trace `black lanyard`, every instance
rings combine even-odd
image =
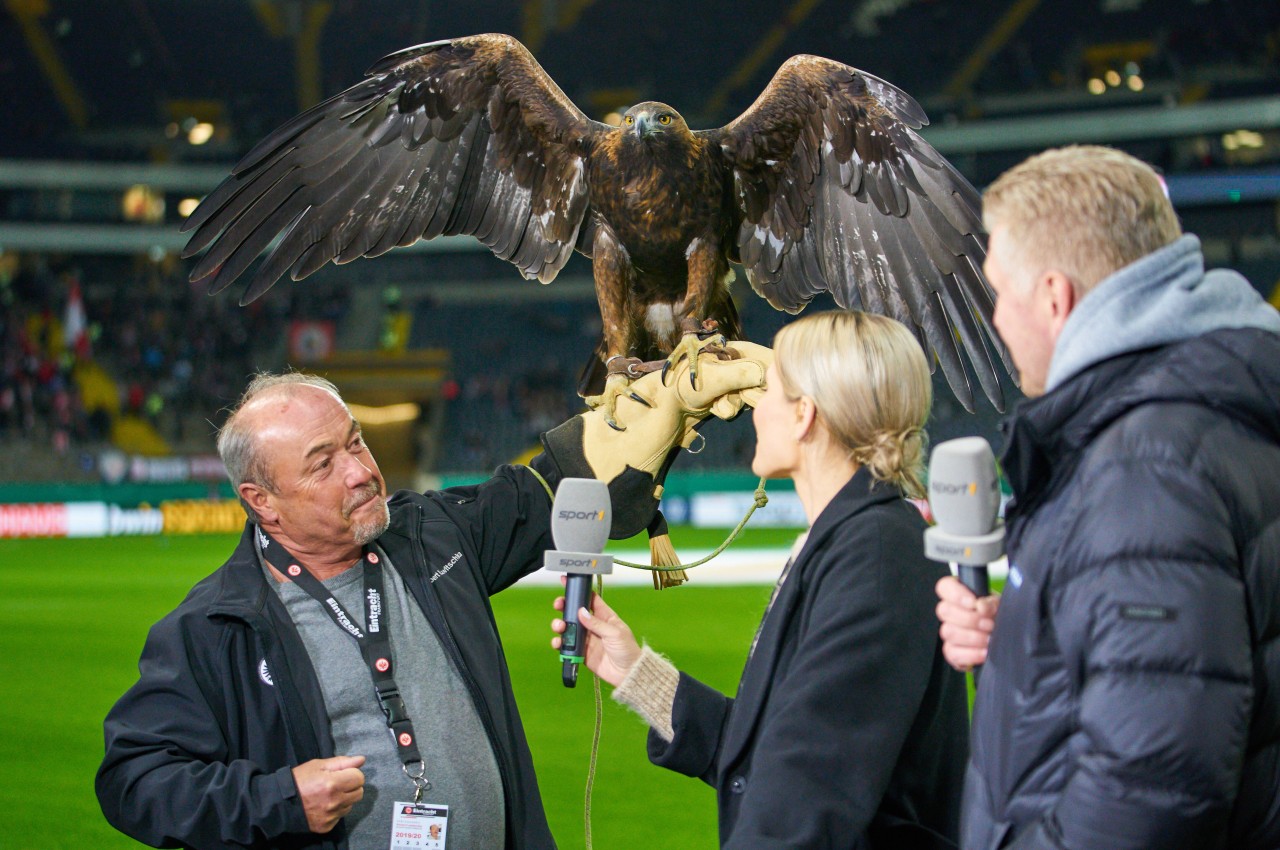
[[[391,644],[383,607],[383,574],[380,556],[368,545],[361,551],[364,568],[365,629],[361,629],[338,601],[308,569],[271,536],[259,528],[259,542],[266,560],[273,565],[289,565],[282,570],[299,587],[320,603],[325,612],[336,625],[356,640],[372,678],[376,694],[395,742],[404,773],[415,785],[415,803],[419,802],[423,792],[430,789],[431,783],[425,776],[425,764],[418,749],[413,728],[395,679]]]

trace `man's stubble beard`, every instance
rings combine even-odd
[[[353,540],[359,545],[363,546],[378,538],[389,526],[390,520],[388,504],[377,481],[370,481],[367,485],[368,498],[357,497],[344,507],[344,515],[348,518],[369,503],[376,500],[380,508],[377,518],[370,520],[354,520],[352,527]]]
[[[362,546],[368,544],[382,535],[388,529],[390,522],[389,508],[384,497],[380,495],[375,497],[378,501],[381,509],[378,516],[374,519],[366,521],[358,521],[353,524],[352,531],[355,542]]]

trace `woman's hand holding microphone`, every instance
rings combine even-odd
[[[597,595],[593,594],[592,605],[594,613],[584,608],[579,610],[580,624],[591,634],[586,641],[584,663],[594,674],[615,687],[620,684],[641,656],[641,649],[628,625]],[[566,625],[564,619],[556,618],[551,623],[551,629],[558,634],[551,639],[551,646],[558,651],[561,646],[561,637]],[[554,601],[553,606],[557,611],[564,611],[565,598],[561,596]]]

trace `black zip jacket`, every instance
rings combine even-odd
[[[139,681],[117,702],[105,721],[106,754],[96,780],[97,795],[108,822],[134,838],[157,847],[346,848],[342,825],[326,836],[310,833],[290,769],[308,760],[334,756],[322,694],[307,652],[277,594],[268,585],[253,551],[252,526],[247,524],[238,548],[221,568],[195,586],[179,607],[152,628],[141,656]],[[483,484],[424,494],[399,492],[390,500],[391,526],[377,541],[387,552],[467,686],[491,742],[505,793],[507,848],[554,848],[488,597],[542,566],[543,551],[550,547],[550,501],[541,483],[526,469],[505,467]]]
[[[1105,360],[1023,407],[1012,420],[1004,463],[1016,496],[1008,511],[1010,572],[975,707],[971,763],[966,780],[962,844],[971,850],[1001,847],[1134,850],[1280,848],[1280,336],[1259,330],[1225,330]]]

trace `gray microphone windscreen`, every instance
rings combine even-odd
[[[611,502],[607,484],[596,479],[582,478],[564,478],[558,486],[552,506],[551,531],[557,550],[582,553],[603,553],[611,526]]]
[[[1000,504],[1000,495],[994,455],[988,442],[979,436],[945,441],[937,445],[932,452],[928,474],[929,503],[935,520],[940,528],[953,535],[972,536],[989,534],[995,527]]]
[[[929,501],[936,524],[925,531],[924,540],[926,557],[959,567],[960,580],[976,595],[985,596],[989,591],[986,565],[998,559],[1004,552],[1004,527],[998,520],[1000,493],[994,455],[987,441],[978,436],[939,443],[932,452],[929,470]]]

